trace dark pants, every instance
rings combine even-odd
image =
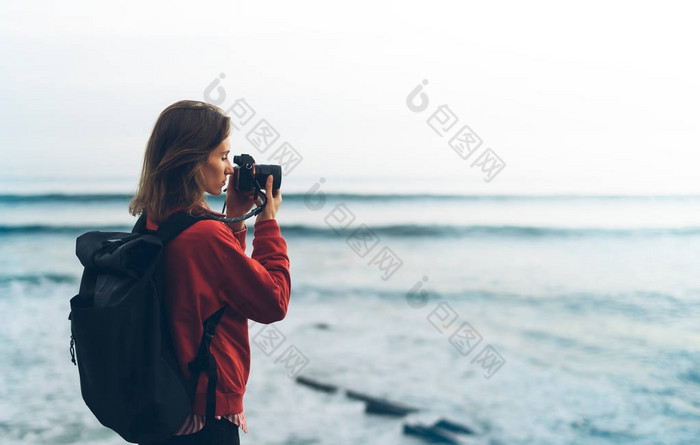
[[[193,434],[180,436],[174,436],[166,440],[152,445],[240,445],[239,436],[239,427],[225,419],[218,419],[211,423],[207,423],[203,429]]]

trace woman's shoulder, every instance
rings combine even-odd
[[[218,251],[225,252],[231,250],[240,250],[240,244],[236,239],[230,229],[222,222],[215,220],[201,220],[186,229],[170,242],[171,248],[176,250],[193,254],[196,252],[207,252],[209,253]]]
[[[195,235],[199,237],[205,237],[205,238],[226,236],[233,235],[224,222],[214,219],[203,219],[196,222],[186,230],[183,234],[187,232],[191,235]]]
[[[183,231],[170,242],[172,243],[182,245],[182,244],[195,242],[198,244],[205,244],[209,241],[214,242],[219,242],[223,240],[233,241],[235,239],[231,231],[224,222],[216,218],[225,216],[204,208],[194,208],[189,215],[199,219]],[[151,230],[155,230],[160,226],[151,221],[149,216],[148,221]],[[178,211],[183,211],[186,209],[176,209],[168,214],[166,219],[172,216]]]
[[[228,231],[226,224],[216,218],[225,216],[209,209],[206,207],[198,206],[189,210],[189,215],[192,217],[201,219],[193,224],[184,231],[192,235],[208,237],[213,236],[220,236]],[[185,209],[178,209],[181,211]]]

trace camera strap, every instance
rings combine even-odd
[[[263,204],[253,209],[246,214],[242,216],[234,218],[220,217],[215,216],[214,218],[220,221],[229,223],[234,222],[238,222],[243,221],[253,216],[255,216],[261,213],[267,203],[267,197],[265,193],[259,193],[261,191],[259,187],[256,187],[255,195],[255,199],[257,199],[257,195],[260,194],[263,198]],[[225,213],[226,206],[226,202],[224,200],[224,205],[221,213]]]

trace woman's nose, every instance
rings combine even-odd
[[[225,168],[225,174],[229,175],[234,173],[234,168],[230,161],[227,161],[227,164]]]

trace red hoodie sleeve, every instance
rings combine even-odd
[[[236,232],[233,232],[234,236],[239,242],[243,251],[245,251],[246,247],[247,226],[243,226],[245,227],[241,230]]]
[[[252,258],[245,254],[245,232],[232,233],[230,229],[220,222],[211,220],[200,221],[189,228],[173,241],[180,249],[184,250],[187,266],[196,283],[196,288],[203,290],[209,289],[222,304],[231,307],[243,316],[257,322],[266,324],[281,320],[286,316],[290,296],[291,282],[286,242],[281,235],[277,221],[273,219],[255,223]]]

